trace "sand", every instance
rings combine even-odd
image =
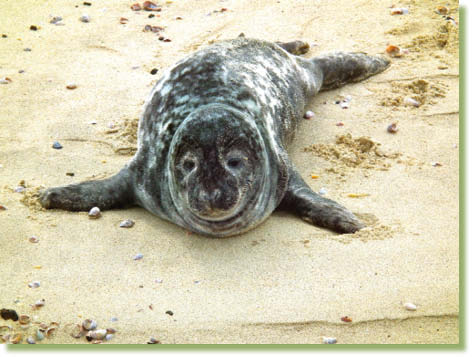
[[[83,338],[75,339],[67,333],[71,327],[87,318],[95,319],[100,327],[118,330],[110,343],[146,344],[151,335],[163,343],[322,343],[322,336],[336,337],[339,344],[433,343],[452,344],[459,343],[459,86],[458,27],[435,12],[441,1],[403,1],[394,5],[410,9],[407,15],[390,15],[392,1],[245,1],[167,1],[153,19],[148,12],[130,10],[131,1],[91,1],[92,6],[84,6],[82,1],[7,1],[0,6],[0,48],[0,76],[11,80],[0,86],[0,204],[8,209],[0,211],[0,306],[31,316],[35,323],[60,323],[53,336],[38,343],[89,343]],[[264,224],[241,236],[225,239],[198,237],[139,208],[106,211],[99,220],[89,220],[86,213],[41,210],[36,200],[40,188],[66,184],[116,173],[130,158],[136,147],[136,128],[143,102],[163,70],[184,56],[217,40],[236,37],[243,31],[246,36],[276,41],[303,39],[313,45],[307,56],[338,50],[384,54],[387,45],[395,45],[404,50],[387,71],[368,80],[319,94],[307,108],[315,113],[314,119],[304,121],[289,154],[309,186],[355,211],[369,226],[352,235],[340,235],[310,225],[287,213],[275,212]],[[0,321],[28,337],[38,325],[22,330],[15,321]],[[156,33],[142,31],[147,24],[166,28],[159,34],[171,42],[159,41]],[[458,2],[449,2],[449,14],[458,22]],[[137,222],[131,229],[118,228],[124,218]],[[48,23],[52,16],[63,16],[63,26]],[[351,96],[347,110],[334,102]],[[34,311],[30,305],[43,298],[46,305]],[[419,107],[404,104],[407,96],[419,102]],[[407,311],[402,304],[415,303],[417,311]],[[92,18],[88,24],[78,20],[85,12]],[[386,132],[391,123],[397,123],[397,133]],[[51,147],[55,140],[64,145],[60,151]],[[42,285],[34,290],[27,285],[38,280]],[[29,242],[31,235],[40,238],[38,243]],[[353,322],[341,322],[343,315],[351,318]],[[65,87],[72,83],[78,88],[71,90]],[[24,192],[14,192],[20,186],[25,186]],[[132,260],[140,252],[144,259]],[[120,17],[129,19],[120,25]]]

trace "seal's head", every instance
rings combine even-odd
[[[174,135],[168,155],[168,182],[172,200],[178,214],[186,227],[197,232],[218,237],[233,235],[244,232],[259,223],[268,216],[275,207],[274,186],[270,153],[259,130],[250,117],[234,108],[222,105],[210,105],[192,112],[179,127]]]

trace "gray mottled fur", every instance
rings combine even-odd
[[[276,43],[244,38],[238,38],[212,45],[185,58],[166,71],[153,89],[145,105],[138,132],[138,151],[131,161],[116,175],[109,179],[47,189],[39,199],[44,207],[71,210],[87,210],[96,205],[103,210],[137,204],[161,217],[193,231],[212,236],[228,236],[242,233],[262,222],[277,207],[291,211],[314,224],[340,232],[354,232],[364,225],[348,210],[335,202],[317,195],[306,184],[291,164],[286,149],[292,140],[303,114],[306,102],[319,91],[338,87],[346,83],[362,80],[385,69],[389,62],[381,58],[368,56],[361,53],[337,53],[306,59],[291,55],[306,52],[306,43]]]

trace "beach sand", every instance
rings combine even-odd
[[[353,2],[349,0],[327,1],[160,1],[162,12],[131,11],[132,1],[91,1],[91,7],[80,1],[5,1],[0,8],[0,67],[0,78],[8,77],[7,84],[0,84],[0,204],[7,209],[0,210],[0,308],[13,309],[34,319],[31,326],[23,330],[17,322],[0,320],[0,325],[11,326],[10,334],[34,335],[39,322],[60,324],[51,337],[37,343],[88,343],[85,338],[75,339],[68,334],[74,325],[89,317],[97,321],[99,328],[113,328],[117,331],[110,343],[143,344],[153,337],[163,343],[323,343],[323,336],[335,337],[338,344],[459,343],[459,71],[458,26],[434,11],[445,2],[409,0],[394,5],[410,9],[407,15],[391,15],[392,0]],[[39,189],[113,175],[131,158],[136,146],[136,127],[144,101],[162,71],[183,57],[220,39],[234,38],[240,34],[273,41],[305,40],[312,45],[306,57],[337,50],[384,54],[388,45],[395,45],[404,50],[387,71],[362,82],[319,94],[307,108],[315,113],[314,119],[303,121],[290,154],[301,175],[315,191],[325,188],[327,196],[350,208],[369,225],[355,234],[340,235],[311,225],[290,214],[275,212],[266,222],[244,235],[225,239],[201,238],[140,208],[105,211],[100,219],[90,220],[87,214],[41,209],[36,200]],[[448,15],[459,21],[457,1],[448,3]],[[159,34],[142,31],[147,24],[166,28]],[[137,222],[131,229],[118,228],[124,218]],[[334,102],[351,96],[347,110]],[[64,26],[49,23],[51,16],[61,16]],[[30,305],[43,298],[46,305],[34,311]],[[407,97],[419,101],[419,107],[404,104]],[[406,311],[404,303],[415,303],[417,311]],[[386,132],[391,123],[397,123],[397,133]],[[83,13],[90,15],[90,23],[78,21]],[[62,143],[61,151],[51,148],[54,141]],[[27,287],[31,281],[40,281],[40,288]],[[142,252],[143,260],[132,258]],[[347,315],[353,322],[340,321]],[[158,41],[159,35],[172,41]],[[129,20],[120,25],[121,16]],[[28,241],[36,235],[38,243]]]

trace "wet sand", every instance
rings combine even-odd
[[[363,343],[458,343],[459,255],[459,88],[458,27],[435,12],[442,2],[405,1],[396,6],[409,8],[408,15],[390,15],[392,1],[365,2],[361,5],[345,0],[312,2],[284,1],[184,1],[162,2],[162,12],[137,12],[130,10],[131,1],[107,1],[84,6],[82,1],[3,3],[1,7],[0,42],[0,77],[12,80],[0,85],[0,204],[8,209],[0,211],[2,249],[0,253],[0,308],[9,308],[48,324],[54,321],[61,325],[53,336],[40,343],[88,343],[84,338],[75,339],[68,334],[70,327],[90,317],[102,328],[113,327],[118,331],[109,343],[146,343],[152,336],[164,343],[322,343],[324,336],[337,337],[338,344]],[[184,56],[215,41],[238,36],[243,31],[246,36],[275,41],[302,39],[313,45],[306,57],[337,50],[384,54],[388,44],[407,50],[383,73],[362,82],[319,94],[307,108],[315,113],[314,119],[304,121],[289,154],[311,187],[355,211],[369,227],[353,235],[340,235],[312,226],[289,214],[276,212],[265,223],[244,235],[220,240],[194,235],[139,208],[106,211],[99,220],[89,220],[86,213],[41,210],[36,200],[39,189],[114,174],[131,158],[136,146],[136,128],[143,102],[162,71]],[[171,42],[160,41],[156,33],[142,31],[147,24],[165,27],[161,34]],[[33,333],[38,325],[22,330],[16,322],[0,320],[25,336]],[[457,2],[449,2],[449,15],[458,21]],[[124,218],[137,222],[131,229],[118,228]],[[30,305],[44,297],[46,306],[34,311]],[[48,23],[52,16],[63,16],[63,26]],[[334,102],[351,97],[347,110]],[[395,121],[399,132],[392,134],[385,129]],[[404,104],[405,97],[418,101],[419,107]],[[402,304],[415,303],[417,311],[407,311]],[[85,12],[92,18],[88,24],[78,20]],[[42,286],[33,290],[27,285],[38,280]],[[64,148],[56,150],[50,146],[58,140]],[[38,236],[39,243],[29,243],[30,236]],[[78,86],[72,91],[65,87],[72,82]],[[139,252],[145,256],[139,261],[132,259]],[[343,315],[352,318],[352,322],[341,322]],[[14,192],[22,184],[24,192]],[[121,16],[129,20],[120,25]]]

